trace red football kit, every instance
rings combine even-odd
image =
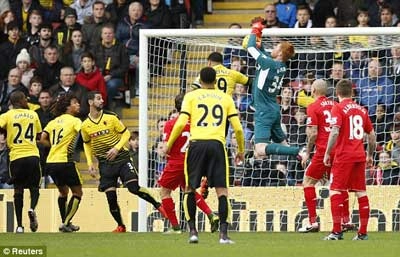
[[[366,159],[366,155],[364,147],[364,132],[369,133],[374,129],[368,115],[368,111],[364,108],[350,99],[346,99],[332,107],[332,126],[336,126],[340,128],[338,138],[336,142],[336,149],[335,158],[332,165],[331,176],[331,189],[340,191],[344,190],[357,191],[365,191],[366,189],[365,177]]]
[[[335,102],[331,100],[324,96],[320,96],[314,103],[310,104],[307,108],[307,126],[318,126],[318,132],[317,137],[315,142],[315,146],[316,150],[314,154],[310,164],[306,167],[305,175],[314,179],[317,180],[321,179],[325,174],[330,175],[330,167],[325,166],[323,162],[324,155],[329,137],[331,121],[332,117],[331,110]],[[331,154],[331,160],[334,160],[335,149],[332,149]]]
[[[188,123],[184,128],[180,136],[176,140],[170,150],[169,155],[167,158],[167,163],[161,176],[159,180],[158,179],[158,184],[163,187],[169,189],[174,190],[178,187],[185,187],[184,167],[185,153],[189,143],[190,131],[190,124]],[[164,129],[163,140],[167,142],[171,134],[173,127],[177,120],[176,118],[166,122]]]

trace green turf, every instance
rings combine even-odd
[[[344,241],[325,241],[321,240],[327,233],[300,234],[296,233],[230,233],[231,238],[237,243],[233,245],[220,245],[217,240],[218,234],[199,233],[199,244],[193,245],[187,243],[188,235],[184,233],[180,235],[164,235],[160,233],[127,233],[123,234],[103,233],[75,233],[71,234],[51,233],[30,233],[22,234],[0,233],[0,246],[25,245],[46,245],[48,257],[78,256],[121,257],[125,256],[136,257],[154,256],[159,257],[218,257],[245,257],[262,256],[293,257],[297,256],[312,257],[325,257],[329,256],[336,257],[366,257],[370,256],[395,257],[399,256],[400,248],[400,233],[370,233],[369,241],[350,241],[355,233],[346,233]]]

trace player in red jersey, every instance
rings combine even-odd
[[[331,115],[331,110],[335,102],[326,97],[327,87],[325,80],[319,79],[314,81],[311,87],[312,95],[316,101],[307,107],[307,134],[308,140],[305,154],[302,157],[302,164],[305,169],[306,167],[303,183],[305,201],[308,210],[309,224],[297,230],[301,233],[315,232],[319,232],[319,225],[317,221],[317,215],[316,211],[317,203],[317,197],[315,189],[316,183],[321,180],[325,180],[329,177],[331,168],[324,165],[323,160],[330,131]],[[349,230],[355,226],[349,222],[348,194],[347,191],[343,191],[342,193],[345,200],[342,217],[343,229]],[[316,150],[309,165],[306,166],[315,145]],[[332,161],[335,153],[335,152],[333,148],[330,155]]]
[[[376,139],[372,124],[368,115],[368,111],[358,104],[352,101],[352,83],[348,80],[340,80],[336,86],[336,92],[340,102],[332,107],[331,129],[326,150],[324,157],[324,164],[330,167],[331,163],[330,153],[336,143],[336,150],[335,157],[331,171],[331,179],[330,192],[331,210],[333,222],[333,229],[331,234],[324,238],[326,240],[339,240],[343,239],[343,235],[341,225],[341,217],[344,199],[342,193],[348,190],[354,192],[358,200],[360,221],[359,229],[357,234],[352,240],[364,240],[368,239],[367,232],[367,228],[370,210],[368,197],[366,191],[365,173],[366,165],[371,166],[373,162],[373,155],[376,144]],[[364,148],[364,134],[366,134],[368,143],[366,156]]]
[[[184,188],[185,184],[184,165],[186,149],[189,143],[190,131],[190,125],[188,122],[182,132],[173,145],[167,157],[167,163],[161,176],[158,183],[161,187],[160,194],[162,201],[162,205],[166,212],[167,216],[173,228],[167,232],[171,233],[179,233],[181,232],[175,211],[175,204],[171,196],[172,191],[179,187]],[[211,232],[214,232],[218,230],[219,222],[219,217],[211,212],[212,211],[207,204],[202,196],[196,192],[195,195],[197,206],[206,214],[209,219],[211,227]],[[164,129],[163,141],[167,142],[177,119],[177,117],[166,122]],[[175,99],[175,107],[178,112],[180,112],[184,94],[178,94]]]

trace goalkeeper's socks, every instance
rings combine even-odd
[[[163,205],[165,212],[166,210],[167,217],[173,227],[175,227],[179,226],[179,224],[176,215],[175,208],[175,204],[172,198],[164,198],[166,199],[162,199],[162,207]]]
[[[292,147],[279,144],[275,143],[271,143],[273,144],[268,144],[265,149],[266,154],[285,155],[298,155],[300,149],[297,147]]]
[[[304,187],[304,192],[305,200],[308,211],[309,216],[309,220],[310,224],[312,224],[316,222],[317,213],[316,212],[317,198],[315,188],[314,186],[310,187]]]
[[[66,209],[67,197],[63,197],[59,196],[58,199],[58,205],[59,209],[62,222],[63,223],[64,223],[66,215]]]
[[[195,192],[196,205],[208,216],[213,213],[212,212],[212,211],[208,205],[205,201],[204,199],[199,193]]]
[[[368,196],[365,196],[358,198],[359,209],[360,225],[358,233],[361,234],[367,234],[367,227],[369,218],[370,210],[369,201]]]
[[[343,199],[341,194],[339,193],[340,194],[335,194],[331,196],[330,195],[331,207],[331,211],[333,222],[333,232],[337,232],[338,233],[342,231],[341,225],[341,221],[343,205]]]
[[[184,198],[184,205],[185,217],[188,222],[188,223],[190,230],[196,229],[195,228],[195,224],[196,206],[195,196],[194,192],[188,192],[190,193],[185,193]]]
[[[350,222],[349,204],[349,195],[347,191],[342,191],[343,202],[342,219],[342,223],[345,224]]]

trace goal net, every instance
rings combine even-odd
[[[280,40],[288,40],[295,45],[296,55],[287,63],[288,69],[277,101],[281,103],[282,125],[290,145],[301,147],[306,146],[306,107],[314,101],[311,95],[311,84],[316,79],[326,79],[328,86],[328,96],[336,100],[335,85],[342,78],[350,79],[354,86],[354,99],[367,108],[377,134],[378,147],[376,153],[374,167],[366,170],[366,181],[370,188],[379,192],[371,198],[371,207],[376,213],[372,213],[371,226],[376,230],[399,230],[399,199],[391,196],[392,190],[398,190],[400,167],[400,147],[397,142],[400,138],[400,86],[400,28],[341,28],[323,29],[313,28],[311,29],[264,29],[262,44],[266,51],[270,51]],[[139,116],[140,150],[140,182],[142,186],[157,187],[157,181],[165,165],[165,159],[160,150],[163,123],[178,114],[174,108],[174,99],[177,94],[188,91],[200,70],[207,65],[207,56],[214,51],[222,53],[225,67],[238,70],[253,79],[256,68],[255,62],[242,46],[243,37],[249,34],[249,30],[226,29],[208,30],[193,30],[142,30],[140,35]],[[269,156],[265,159],[255,159],[253,155],[253,113],[249,107],[251,96],[250,89],[242,85],[237,85],[233,96],[238,109],[245,133],[246,145],[246,160],[240,165],[234,165],[233,160],[236,152],[234,133],[229,132],[227,138],[227,147],[230,159],[230,171],[229,178],[231,199],[233,210],[231,230],[244,231],[296,231],[307,219],[307,212],[303,198],[302,183],[304,175],[304,169],[296,158],[285,156]],[[323,229],[329,230],[331,225],[328,192],[328,180],[320,181],[321,187],[317,189],[318,200],[318,214]],[[140,221],[142,231],[154,230],[154,223],[145,215],[149,207],[141,201]],[[358,205],[352,197],[350,214],[353,221],[358,222]],[[199,229],[209,229],[207,218],[199,213]],[[217,211],[217,203],[212,192],[208,201],[213,209]],[[383,206],[382,199],[390,199],[390,204]],[[160,224],[162,231],[168,222]]]

